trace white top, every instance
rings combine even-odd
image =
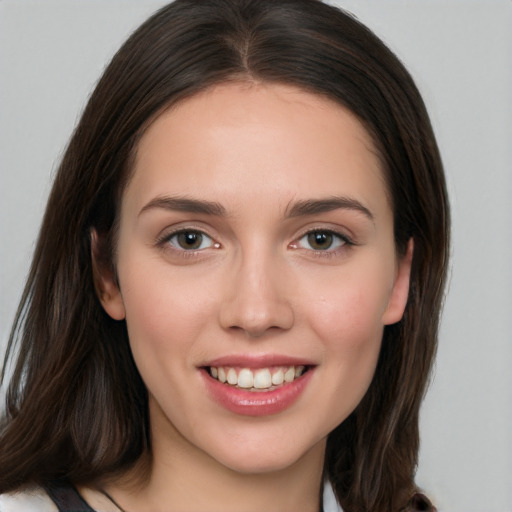
[[[35,487],[34,489],[27,491],[13,493],[9,493],[0,495],[0,512],[58,512],[58,508],[48,495],[45,490],[39,487]],[[343,512],[341,508],[337,503],[330,483],[326,483],[324,487],[323,504],[324,512]],[[99,512],[109,512],[113,509],[105,508],[104,510],[96,509]]]
[[[58,512],[57,506],[54,503],[50,498],[44,489],[37,487],[29,491],[26,490],[22,492],[10,493],[0,495],[0,512]]]

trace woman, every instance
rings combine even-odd
[[[71,510],[328,510],[331,492],[345,512],[433,509],[413,484],[418,448],[418,412],[434,355],[447,258],[449,216],[442,165],[424,105],[414,83],[399,61],[372,33],[347,14],[314,0],[229,0],[205,1],[179,0],[156,13],[132,35],[111,62],[92,95],[65,154],[53,186],[31,271],[9,345],[19,342],[19,356],[8,394],[8,413],[1,432],[0,509]]]

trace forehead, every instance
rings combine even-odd
[[[342,194],[348,191],[364,202],[378,196],[385,199],[387,194],[380,162],[371,137],[358,119],[349,111],[333,101],[291,86],[272,84],[229,83],[211,88],[194,96],[167,110],[152,123],[141,138],[137,150],[133,176],[127,191],[131,201],[139,206],[153,196],[166,194],[219,196],[234,204],[244,204],[244,197],[260,195],[262,206],[270,196],[284,207],[286,202],[292,197],[296,198]]]

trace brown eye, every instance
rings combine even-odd
[[[342,235],[329,231],[316,230],[308,233],[299,240],[299,245],[303,248],[310,249],[316,251],[324,251],[337,249],[347,243],[347,241]]]
[[[311,248],[315,250],[324,250],[328,249],[332,246],[333,240],[333,234],[326,232],[312,232],[307,235],[307,240]]]
[[[176,233],[169,237],[168,241],[174,248],[187,251],[201,250],[207,248],[212,247],[214,244],[211,238],[205,234],[198,231],[188,230],[184,230]]]

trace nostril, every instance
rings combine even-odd
[[[294,321],[294,314],[290,305],[286,303],[279,303],[276,301],[269,301],[268,303],[246,300],[245,303],[242,301],[234,301],[231,303],[223,305],[220,314],[220,323],[222,327],[234,333],[243,332],[248,338],[259,338],[268,334],[290,329],[293,325]]]

